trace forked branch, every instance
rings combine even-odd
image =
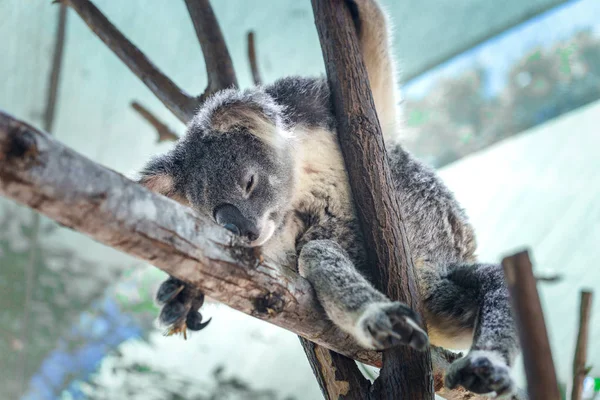
[[[205,59],[208,78],[208,86],[202,95],[198,97],[192,96],[186,93],[161,71],[129,40],[113,25],[90,0],[59,0],[77,12],[94,33],[98,36],[161,101],[178,119],[185,123],[190,121],[201,102],[209,95],[218,90],[238,85],[231,59],[215,16],[208,0],[185,0],[199,39]]]

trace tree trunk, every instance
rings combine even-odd
[[[397,198],[395,192],[384,143],[359,45],[355,27],[345,1],[341,0],[313,0],[312,4],[317,28],[321,44],[335,112],[339,139],[367,249],[368,265],[372,266],[376,284],[390,299],[401,301],[420,311],[419,293],[415,278],[414,269]],[[429,350],[418,352],[406,346],[383,351],[383,368],[374,388],[375,398],[388,399],[425,400],[434,398],[434,389],[431,356]]]

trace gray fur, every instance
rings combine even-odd
[[[225,204],[233,205],[260,230],[267,231],[269,225],[274,227],[260,244],[267,255],[280,260],[297,260],[300,273],[311,282],[329,318],[366,347],[381,349],[402,343],[421,349],[428,341],[419,325],[419,317],[402,303],[391,301],[370,285],[363,243],[336,137],[335,121],[327,83],[324,79],[288,77],[267,86],[241,91],[232,89],[220,92],[207,101],[190,124],[187,135],[169,153],[151,161],[142,173],[141,182],[167,195],[184,199],[198,212],[212,217],[216,207]],[[414,158],[399,145],[388,143],[391,170],[417,272],[432,343],[453,348],[472,345],[468,356],[452,365],[446,382],[450,386],[462,385],[478,393],[496,392],[502,395],[513,392],[514,384],[509,372],[518,350],[518,343],[501,269],[498,265],[478,264],[475,257],[476,244],[473,230],[463,210],[435,172]],[[382,75],[394,83],[393,66],[386,44],[384,15],[374,0],[350,1],[361,34],[360,39],[371,82],[382,82]],[[396,110],[388,102],[396,97],[389,85],[372,85],[379,116],[388,129],[395,128]],[[250,192],[244,190],[250,175],[258,181]],[[155,178],[163,179],[159,184],[149,182]],[[370,32],[376,35],[375,39],[366,36]]]

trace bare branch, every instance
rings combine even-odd
[[[373,274],[380,290],[393,300],[399,300],[420,311],[421,304],[415,278],[414,268],[397,197],[393,190],[394,184],[371,91],[354,24],[349,9],[342,0],[312,0],[313,10],[322,50],[338,128],[338,136],[357,212],[364,236],[368,259],[367,265],[371,265]],[[402,346],[384,351],[382,372],[374,386],[377,398],[386,399],[427,400],[434,398],[434,384],[432,374],[432,361],[429,349],[419,352],[407,346]]]
[[[111,23],[90,0],[62,0],[62,2],[75,10],[90,28],[129,68],[157,97],[169,110],[183,122],[187,123],[192,118],[199,103],[198,99],[187,94],[162,72],[131,42]]]
[[[209,0],[186,0],[186,4],[196,32],[204,56],[208,80],[208,85],[204,93],[200,96],[201,100],[218,91],[226,88],[238,86],[233,64],[219,25]]]
[[[346,357],[314,343],[301,337],[300,338],[301,342],[322,392],[325,399],[330,400],[344,399],[345,400],[362,400],[370,398],[370,394],[371,384],[369,380],[363,377],[354,361]]]
[[[176,133],[171,130],[167,125],[162,122],[151,112],[137,101],[133,101],[130,106],[143,118],[151,125],[155,128],[158,135],[157,139],[157,143],[168,141],[176,141],[179,137]]]
[[[247,46],[248,58],[250,66],[254,84],[259,86],[262,82],[258,68],[256,52],[255,39],[255,35],[253,31],[249,31],[247,34]]]
[[[579,325],[576,348],[573,365],[573,383],[571,400],[581,400],[583,388],[583,382],[588,372],[586,366],[590,318],[593,293],[590,291],[581,291]]]
[[[561,398],[557,380],[545,323],[542,309],[536,286],[536,280],[533,273],[532,266],[527,250],[502,259],[502,263],[506,280],[510,293],[512,305],[518,327],[528,385],[528,391],[530,399],[558,400]]]
[[[89,160],[33,127],[0,111],[0,194],[31,207],[63,225],[85,234],[102,243],[151,263],[167,273],[192,285],[208,296],[233,308],[286,329],[322,346],[364,363],[381,367],[381,353],[360,349],[348,335],[337,329],[324,314],[309,283],[289,267],[276,265],[268,260],[260,262],[253,250],[235,246],[234,238],[225,230],[194,214],[192,210],[164,197],[151,192],[121,175]],[[442,377],[448,362],[454,359],[454,353],[434,348],[434,374]]]

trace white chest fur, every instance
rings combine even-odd
[[[293,214],[286,222],[285,227],[264,245],[263,252],[268,258],[283,262],[287,259],[290,253],[295,253],[296,238],[305,227],[304,223],[294,216],[295,212],[314,214],[318,219],[323,220],[327,218],[327,213],[332,213],[336,215],[346,215],[354,213],[346,170],[335,133],[324,129],[309,129],[297,126],[293,133],[294,137],[297,142],[296,165],[296,179],[293,199],[291,205]]]

